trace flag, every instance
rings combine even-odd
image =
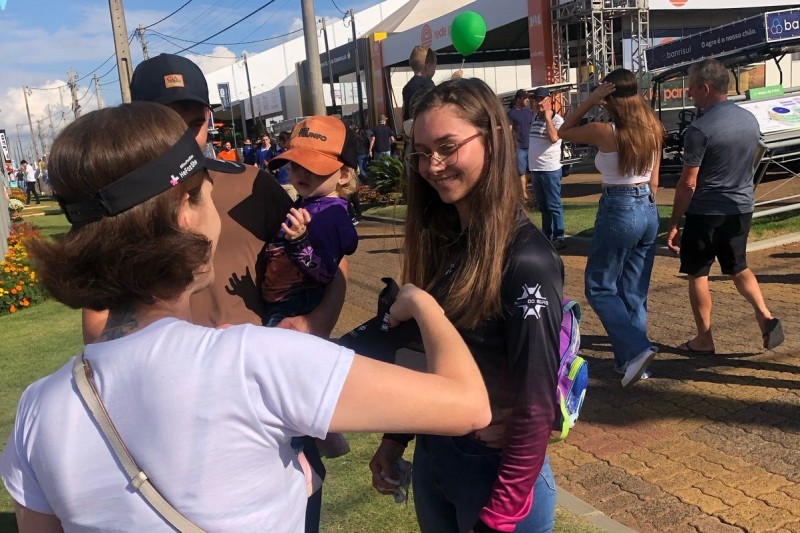
[[[231,106],[229,84],[227,83],[218,83],[217,85],[221,103],[223,110],[227,111],[231,111]]]

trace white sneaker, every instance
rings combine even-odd
[[[654,358],[657,352],[653,348],[649,348],[627,363],[624,369],[624,375],[621,381],[622,386],[626,387],[639,381],[647,371],[647,368]]]

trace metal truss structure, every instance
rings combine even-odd
[[[582,37],[585,53],[583,59],[587,68],[588,78],[580,81],[590,84],[600,80],[609,72],[617,67],[614,46],[614,19],[627,17],[630,22],[630,30],[632,49],[632,69],[641,80],[646,70],[644,50],[649,46],[649,0],[551,0],[552,47],[554,59],[553,78],[555,83],[569,83],[570,55],[569,27],[578,27],[578,34]]]

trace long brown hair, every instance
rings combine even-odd
[[[656,157],[660,157],[664,138],[664,128],[655,114],[638,93],[638,83],[635,75],[627,69],[617,69],[606,76],[603,81],[615,84],[616,90],[606,100],[606,108],[615,125],[618,157],[619,157],[619,170],[622,175],[641,175],[652,170]]]
[[[199,203],[200,189],[207,173],[203,170],[176,186],[122,213],[73,228],[60,240],[32,239],[28,245],[44,286],[58,301],[74,308],[109,309],[113,311],[127,308],[137,302],[149,303],[176,298],[190,286],[196,273],[206,267],[211,255],[211,242],[202,235],[181,229],[177,221],[178,209],[184,194],[188,193],[190,202]],[[185,133],[187,126],[177,113],[159,104],[139,102],[87,113],[65,128],[53,144],[48,165],[53,188],[61,200],[67,203],[93,197],[101,188],[163,154]]]
[[[443,83],[430,90],[417,103],[415,117],[441,106],[451,106],[460,118],[473,125],[482,135],[477,141],[484,143],[486,158],[481,176],[475,187],[465,199],[471,215],[470,228],[461,228],[455,205],[444,203],[434,189],[412,168],[408,185],[408,210],[406,220],[403,265],[403,280],[430,291],[441,277],[453,266],[449,292],[441,303],[449,318],[459,327],[470,329],[501,311],[501,281],[508,249],[514,237],[521,207],[521,194],[516,164],[515,146],[505,111],[495,93],[480,79],[455,79]],[[466,251],[459,252],[460,246],[453,246],[460,237],[466,239]]]

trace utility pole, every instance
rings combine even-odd
[[[43,119],[39,119],[37,122],[37,131],[42,150],[42,154],[45,155],[47,152],[47,145],[44,138],[42,131],[42,123]],[[38,162],[38,155],[37,160]]]
[[[95,87],[97,104],[98,105],[98,109],[102,109],[104,106],[101,96],[100,89],[99,79],[96,73],[95,73],[93,77]]]
[[[31,140],[33,146],[34,156],[34,160],[38,160],[39,157],[34,138],[34,134],[32,122],[29,108],[28,95],[32,94],[30,90],[26,85],[23,90],[29,127],[30,130]]]
[[[61,116],[62,122],[66,121],[66,113],[65,111],[66,107],[64,103],[63,93],[62,88],[63,90],[63,86],[59,86],[59,95],[61,107]]]
[[[78,101],[77,92],[77,74],[71,67],[68,73],[68,85],[70,89],[71,93],[72,103],[72,109],[75,120],[80,116],[80,112],[81,107]]]
[[[24,158],[24,152],[22,148],[22,144],[21,139],[22,136],[20,130],[20,124],[16,124],[17,135],[18,151],[18,160],[17,162],[19,165],[19,161]]]
[[[359,49],[356,29],[353,9],[349,10],[352,34],[355,52],[354,56],[355,60],[356,79],[358,99],[359,123],[361,129],[365,129],[365,114],[363,106],[363,100],[361,80],[361,75],[359,53]]]
[[[130,84],[133,71],[123,4],[122,0],[109,0],[109,5],[115,44],[121,94],[123,103],[131,103]]]
[[[301,0],[302,19],[303,23],[305,48],[309,73],[308,84],[312,106],[311,114],[316,115],[325,115],[326,113],[324,102],[322,84],[321,67],[319,59],[319,52],[314,5],[314,0]]]
[[[49,121],[50,136],[51,144],[53,140],[54,142],[55,136],[55,129],[54,127],[52,114],[50,105],[48,103],[47,110]]]
[[[148,45],[145,34],[146,29],[140,24],[136,31],[136,35],[140,41],[142,48],[144,61],[149,59]]]
[[[247,54],[246,50],[243,54],[243,62],[246,74],[247,88],[248,88],[250,109],[252,118],[256,127],[257,134],[260,135],[263,133],[260,124],[255,115],[253,99],[252,90],[247,59]]]
[[[335,112],[336,105],[335,90],[334,85],[332,63],[330,54],[329,45],[326,27],[326,20],[323,16],[321,20],[322,24],[322,29],[324,40],[325,50],[327,61],[328,78],[330,89],[332,108]]]

